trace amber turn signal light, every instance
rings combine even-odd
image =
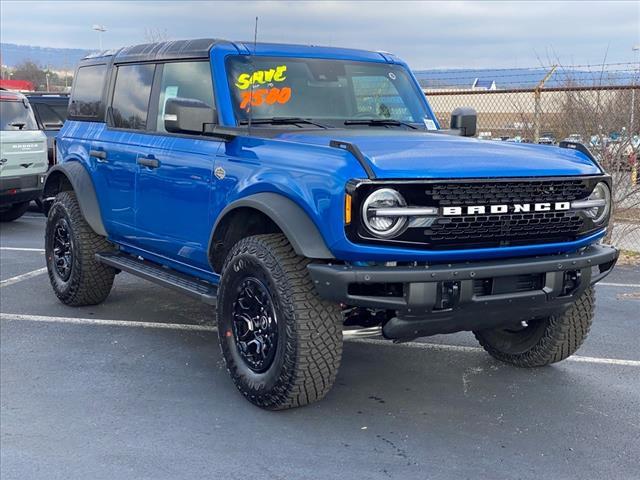
[[[347,194],[345,196],[345,214],[344,216],[345,220],[345,224],[347,225],[351,223],[352,213],[352,199],[351,195]]]

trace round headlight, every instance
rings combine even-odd
[[[592,208],[585,210],[585,214],[596,224],[601,224],[608,218],[611,207],[611,193],[608,186],[603,182],[598,182],[588,198],[588,200],[604,200],[604,204],[601,206]]]
[[[406,207],[406,202],[398,191],[388,188],[382,188],[371,193],[367,198],[363,204],[362,211],[362,217],[365,227],[375,236],[381,238],[390,238],[400,233],[400,232],[406,224],[407,218],[403,216],[382,216],[377,214],[377,209],[386,208]]]

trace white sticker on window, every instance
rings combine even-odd
[[[425,126],[427,129],[428,130],[436,130],[437,128],[435,122],[431,119],[426,118],[424,119],[423,119]]]
[[[175,98],[178,96],[178,86],[167,86],[165,89],[164,96],[164,100],[162,104],[162,110],[159,117],[161,119],[166,120],[165,115],[165,113],[166,103],[168,99]]]

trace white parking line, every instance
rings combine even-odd
[[[48,268],[45,267],[32,271],[19,275],[0,281],[0,288],[8,286],[30,278],[40,275],[46,272]]]
[[[349,340],[356,343],[361,343],[379,345],[397,345],[409,348],[417,349],[440,350],[462,352],[484,352],[483,348],[475,347],[463,346],[440,344],[426,343],[410,342],[395,344],[387,340],[353,338]],[[566,359],[566,361],[575,362],[627,366],[640,367],[640,361],[632,360],[581,356],[575,355]]]
[[[0,313],[0,320],[11,321],[25,321],[90,325],[148,328],[195,331],[216,332],[217,328],[212,326],[132,321],[74,318],[18,314]],[[349,337],[344,340],[354,343],[391,346],[406,348],[474,353],[483,352],[483,348],[464,346],[427,343],[409,342],[397,344],[387,340]],[[632,360],[579,356],[568,357],[567,361],[574,362],[623,366],[640,367],[640,361]]]
[[[87,325],[114,326],[126,327],[149,328],[180,330],[203,331],[217,331],[217,328],[212,326],[169,323],[130,321],[112,320],[108,320],[85,318],[74,318],[33,315],[16,314],[0,313],[0,320],[26,321],[56,323],[61,323]]]
[[[600,282],[600,283],[595,284],[600,286],[615,287],[638,288],[640,288],[640,284],[634,284],[618,283]]]
[[[0,247],[0,250],[13,251],[37,252],[43,253],[46,251],[43,249],[37,248],[33,248],[13,247]]]

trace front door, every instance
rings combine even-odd
[[[210,271],[207,255],[208,243],[212,225],[210,206],[214,178],[213,174],[215,157],[223,142],[200,135],[169,134],[164,127],[164,111],[166,100],[175,97],[194,99],[214,107],[214,95],[209,61],[167,63],[158,65],[156,86],[149,110],[156,116],[151,120],[156,134],[145,137],[145,149],[137,158],[137,174],[136,227],[141,248],[194,268]]]

